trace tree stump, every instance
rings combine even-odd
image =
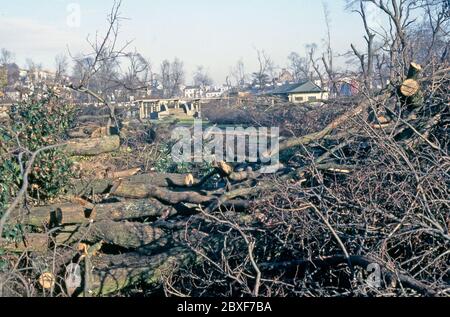
[[[406,108],[407,112],[409,112],[418,107],[422,105],[424,101],[423,93],[422,93],[420,84],[418,80],[417,80],[422,68],[419,64],[411,63],[408,73],[407,78],[401,85],[399,88],[399,92],[401,97],[402,107]]]

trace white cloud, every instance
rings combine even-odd
[[[79,29],[73,29],[67,28],[63,29],[55,27],[49,24],[45,24],[39,23],[31,19],[18,17],[10,17],[0,16],[0,46],[9,49],[15,53],[19,62],[24,60],[27,57],[31,57],[34,59],[39,60],[45,64],[51,64],[55,55],[61,52],[67,52],[67,47],[78,48],[85,46],[84,38]]]

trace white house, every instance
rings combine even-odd
[[[184,90],[184,94],[183,94],[185,98],[202,98],[204,97],[204,93],[202,89],[199,87],[191,86],[187,86]]]
[[[210,91],[206,93],[206,98],[218,98],[222,96],[223,92],[219,90],[212,90],[214,91]]]
[[[312,81],[306,81],[301,83],[291,84],[286,84],[275,88],[267,92],[262,93],[265,95],[268,95],[280,97],[293,103],[314,103],[319,102],[322,100],[327,100],[329,97],[329,93],[321,88]]]

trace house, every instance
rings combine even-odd
[[[213,91],[206,92],[206,98],[218,98],[222,96],[223,92],[219,90],[211,90]]]
[[[326,100],[329,96],[328,92],[327,92],[311,81],[307,81],[299,83],[282,85],[264,93],[264,95],[267,95],[279,97],[289,101],[293,103],[297,103],[316,102],[320,100]]]
[[[183,94],[185,98],[201,98],[204,96],[204,92],[200,87],[192,86],[187,86],[184,90],[184,94]]]
[[[289,101],[293,103],[314,102],[321,100],[327,100],[329,97],[329,93],[311,81],[306,81],[290,91],[289,92]]]

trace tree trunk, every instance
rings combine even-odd
[[[424,101],[424,97],[421,90],[421,86],[418,80],[418,77],[422,69],[420,65],[415,63],[411,63],[408,73],[407,78],[402,84],[399,89],[400,91],[402,103],[406,106],[407,110],[409,111],[422,105]]]
[[[87,223],[92,220],[99,221],[107,220],[118,221],[128,220],[149,217],[171,216],[177,214],[177,210],[170,206],[166,206],[154,199],[146,199],[142,200],[136,200],[105,204],[91,205],[87,206],[82,204],[72,203],[59,204],[32,208],[28,214],[21,216],[17,213],[14,217],[18,222],[37,227],[44,227],[48,225],[57,225],[82,224]]]
[[[215,197],[211,196],[206,196],[199,193],[191,191],[187,192],[174,192],[155,186],[144,183],[139,183],[121,182],[113,190],[111,194],[118,197],[134,199],[155,198],[159,200],[169,204],[174,205],[178,204],[182,202],[196,204],[203,204],[210,201]]]
[[[66,147],[66,151],[69,155],[76,156],[95,156],[100,154],[112,152],[118,150],[120,146],[120,140],[119,136],[108,136],[108,137],[85,139],[75,139],[69,141]]]
[[[410,65],[409,71],[408,72],[407,79],[412,79],[417,80],[418,78],[418,76],[422,70],[422,66],[416,63],[412,62]]]
[[[101,221],[81,227],[73,234],[67,236],[65,240],[61,237],[57,236],[58,243],[63,244],[72,244],[80,241],[87,242],[94,244],[102,241],[104,243],[117,246],[128,249],[135,249],[147,245],[156,241],[165,235],[164,231],[159,228],[155,228],[148,224],[125,222],[116,222],[108,220]]]
[[[191,257],[189,252],[183,249],[172,249],[170,251],[149,257],[136,253],[129,253],[125,255],[109,256],[96,257],[91,260],[94,268],[90,274],[92,283],[90,289],[91,296],[105,296],[109,294],[114,293],[139,282],[143,282],[147,284],[162,284],[165,274],[170,274],[175,267],[189,261]]]

